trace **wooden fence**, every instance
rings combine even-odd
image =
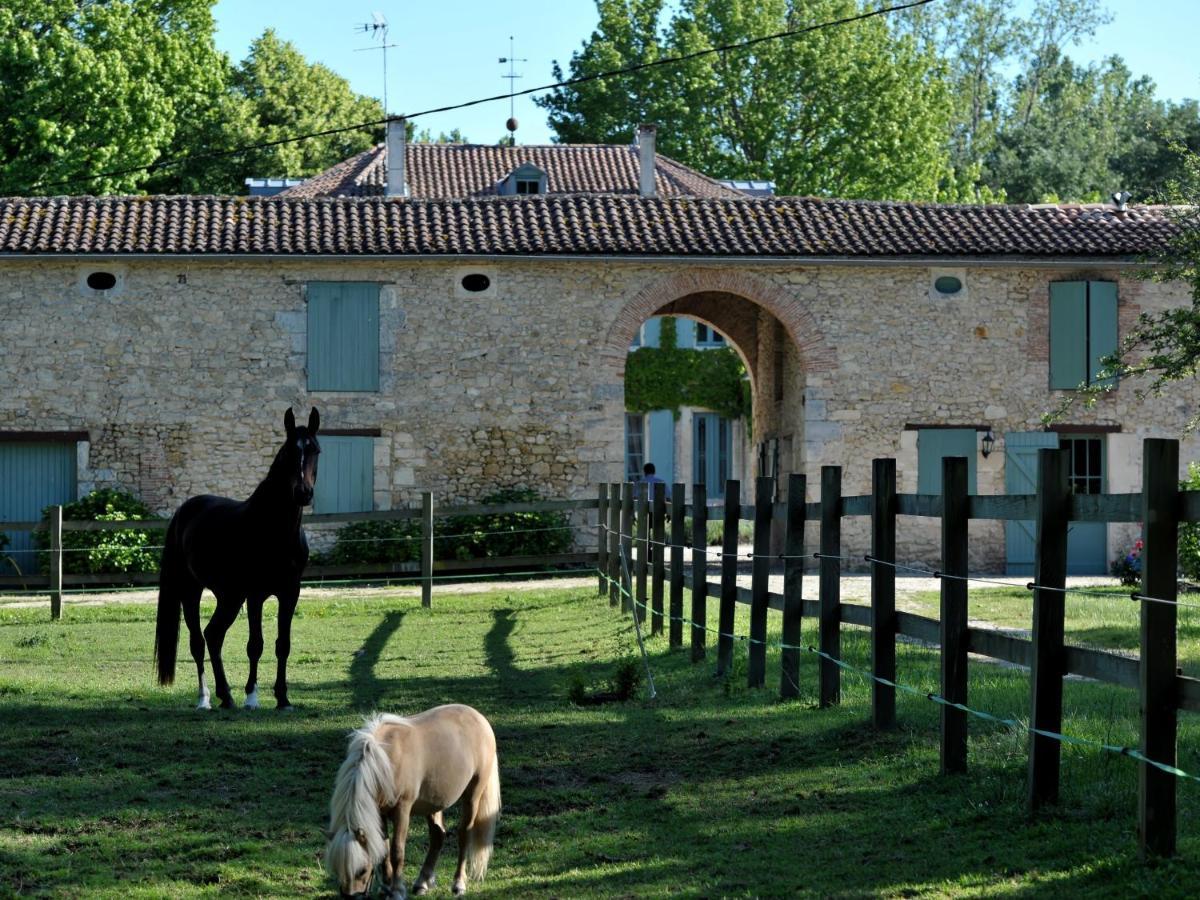
[[[303,524],[309,528],[361,522],[386,522],[421,520],[420,561],[310,566],[305,569],[304,582],[338,579],[420,580],[423,604],[429,607],[435,578],[457,574],[466,575],[484,570],[516,570],[554,566],[584,565],[590,568],[596,561],[596,552],[572,552],[534,556],[491,557],[467,559],[435,559],[436,520],[459,516],[484,516],[536,512],[567,512],[597,508],[596,499],[542,501],[468,505],[435,509],[433,493],[424,492],[420,507],[382,511],[304,516]],[[49,592],[52,618],[61,618],[63,593],[71,588],[85,588],[103,585],[157,585],[158,572],[118,574],[64,574],[62,534],[66,531],[165,531],[169,520],[161,519],[110,522],[92,521],[63,521],[61,506],[54,506],[44,521],[0,522],[0,531],[49,531],[49,552],[49,576],[0,575],[0,588],[15,588],[25,592]]]
[[[683,484],[670,487],[670,540],[666,533],[667,491],[661,483],[648,498],[633,484],[599,485],[599,590],[625,611],[645,609],[652,634],[660,634],[668,617],[670,646],[683,646],[684,590],[690,587],[691,659],[703,660],[706,650],[708,591],[720,592],[716,663],[719,674],[731,670],[735,604],[750,604],[748,683],[760,687],[766,683],[767,609],[782,612],[781,697],[797,696],[802,616],[815,616],[819,705],[837,704],[840,697],[840,631],[843,624],[870,628],[873,725],[887,729],[896,723],[896,636],[904,635],[941,649],[941,685],[940,759],[942,772],[964,772],[967,764],[968,653],[1026,666],[1031,671],[1029,805],[1032,812],[1058,800],[1063,681],[1069,673],[1139,691],[1141,712],[1138,824],[1141,855],[1168,856],[1175,854],[1177,775],[1158,766],[1175,767],[1178,711],[1200,711],[1200,681],[1176,670],[1178,523],[1200,521],[1200,493],[1178,490],[1178,441],[1149,439],[1143,447],[1143,490],[1140,494],[1077,495],[1070,492],[1067,450],[1039,449],[1037,495],[969,496],[966,458],[944,458],[942,495],[899,495],[894,459],[874,459],[871,495],[841,496],[841,467],[822,467],[818,502],[808,504],[806,476],[789,475],[786,504],[773,504],[774,479],[758,477],[753,508],[741,512],[739,482],[727,482],[724,508],[707,507],[703,486],[694,487],[693,504],[685,504]],[[1068,527],[1073,522],[1143,522],[1143,574],[1140,609],[1141,652],[1138,659],[1064,643],[1064,612]],[[968,522],[972,519],[1036,522],[1036,554],[1030,639],[968,625]],[[941,519],[940,617],[935,620],[895,609],[897,516],[935,517]],[[854,516],[871,517],[870,606],[840,600],[841,519]],[[706,517],[716,511],[725,519],[720,580],[709,582],[706,553],[694,552],[689,573],[683,567],[684,516],[692,515],[694,548],[705,548]],[[818,599],[804,599],[802,561],[814,555],[803,541],[806,521],[820,521]],[[751,588],[737,586],[737,525],[743,519],[755,521]],[[770,525],[775,520],[785,527],[782,595],[768,591]],[[636,561],[629,590],[620,588],[620,554]]]

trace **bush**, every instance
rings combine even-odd
[[[153,548],[164,533],[139,530],[105,531],[63,531],[63,572],[73,574],[116,574],[158,571],[162,551]],[[77,501],[63,505],[63,521],[134,521],[153,517],[152,512],[133,495],[113,489],[99,489]],[[39,549],[38,566],[41,573],[48,573],[50,565],[50,535],[45,529],[33,532],[34,545]],[[49,517],[52,506],[43,510],[43,516]]]
[[[452,517],[434,520],[434,553],[436,559],[470,559],[518,556],[546,556],[570,550],[573,535],[564,512],[511,512]],[[338,530],[333,548],[313,560],[320,564],[342,564],[419,561],[421,526],[417,520],[392,521],[352,523]],[[504,490],[484,498],[481,503],[492,505],[535,502],[540,498],[533,490]]]
[[[1179,530],[1178,560],[1180,569],[1185,577],[1191,582],[1200,582],[1200,522],[1180,523]],[[1179,483],[1182,490],[1200,490],[1200,463],[1192,462],[1188,466],[1187,478]]]

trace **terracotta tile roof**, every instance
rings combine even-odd
[[[575,193],[639,195],[639,161],[636,147],[617,145],[564,145],[504,146],[415,143],[406,143],[406,178],[411,199],[464,199],[496,196],[498,184],[523,162],[532,164],[547,173],[547,194]],[[346,160],[279,195],[296,198],[382,196],[386,182],[387,146],[381,144]],[[704,197],[738,199],[744,194],[660,154],[656,156],[656,187],[659,197]]]
[[[1178,228],[1161,207],[1131,207],[1122,213],[1109,206],[971,206],[792,198],[721,200],[573,194],[462,200],[240,198],[203,196],[0,198],[0,254],[394,255],[659,255],[713,257],[942,257],[1127,258],[1159,250]]]

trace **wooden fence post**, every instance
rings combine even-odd
[[[941,696],[947,701],[966,704],[968,697],[968,634],[967,583],[964,579],[968,572],[968,460],[964,457],[944,457],[942,485],[943,510],[941,535],[942,549],[942,567],[940,615],[941,645]],[[941,705],[941,768],[943,773],[965,772],[967,767],[967,715],[963,710]]]
[[[707,547],[707,506],[706,487],[702,484],[694,484],[693,489],[693,512],[691,617],[693,624],[691,631],[691,659],[693,663],[704,660],[706,651],[706,620],[708,588],[707,579],[708,558]]]
[[[769,602],[770,547],[771,525],[773,513],[774,478],[760,475],[756,480],[755,503],[755,521],[753,543],[752,582],[750,620],[750,640],[747,682],[749,687],[761,687],[765,685],[767,618]]]
[[[1059,449],[1040,449],[1038,453],[1035,582],[1032,617],[1031,682],[1031,727],[1061,734],[1063,687],[1065,668],[1064,636],[1065,586],[1070,505],[1069,452]],[[1029,758],[1028,800],[1031,813],[1059,800],[1061,743],[1057,740],[1031,732]]]
[[[781,653],[781,675],[780,694],[783,699],[799,697],[799,672],[800,652],[799,648],[802,637],[803,597],[802,587],[806,491],[806,475],[793,473],[789,475],[787,505],[787,527],[784,549],[784,605],[782,615],[782,642],[786,645]]]
[[[51,617],[55,620],[61,619],[62,615],[63,589],[63,563],[62,540],[63,506],[56,505],[51,508],[49,527],[50,533],[50,589]]]
[[[651,558],[653,567],[652,576],[652,610],[651,635],[660,635],[663,631],[665,558],[665,495],[666,485],[662,482],[654,482],[653,487],[653,507],[652,520],[653,546]]]
[[[896,460],[879,458],[873,461],[871,526],[872,530],[871,554],[875,562],[871,566],[872,646],[872,670],[876,677],[896,681],[896,661],[895,566],[896,545],[897,487]],[[872,707],[873,725],[879,729],[890,729],[896,725],[895,687],[872,681]]]
[[[833,657],[840,658],[840,572],[841,536],[841,468],[837,466],[823,466],[821,472],[821,503],[819,615],[818,626],[819,650]],[[819,668],[819,707],[825,707],[840,703],[840,668],[829,660],[821,658]]]
[[[607,593],[608,549],[607,521],[608,505],[608,487],[607,483],[600,483],[598,491],[597,533],[598,548],[597,553],[598,593],[603,595]]]
[[[634,485],[629,482],[624,482],[621,488],[621,511],[620,538],[622,551],[628,565],[632,567],[634,491]],[[623,613],[630,612],[633,608],[632,596],[633,592],[632,574],[631,572],[627,589],[622,591],[621,609]]]
[[[1178,478],[1179,447],[1177,440],[1145,439],[1143,446],[1143,525],[1144,533],[1142,595],[1167,602],[1141,602],[1140,662],[1141,752],[1151,759],[1170,766],[1176,765],[1177,715],[1176,661],[1177,657],[1177,628]],[[1140,856],[1173,857],[1176,849],[1176,777],[1141,761],[1139,765],[1138,828]]]
[[[620,561],[621,507],[620,493],[621,488],[619,483],[611,483],[609,487],[608,534],[608,563],[609,585],[609,600],[610,606],[617,606],[620,601],[620,589],[621,567]]]
[[[723,675],[730,671],[732,664],[737,587],[737,562],[738,532],[740,512],[740,480],[727,480],[725,487],[722,548],[722,573],[718,628],[718,646],[717,675]]]
[[[421,569],[422,591],[422,607],[431,608],[432,579],[434,554],[433,505],[433,492],[421,492],[422,512]]]
[[[635,571],[636,575],[635,613],[640,621],[645,623],[648,618],[647,614],[649,610],[647,585],[649,566],[649,525],[650,499],[644,483],[633,483],[635,495],[636,545],[637,554]]]
[[[671,508],[671,548],[669,613],[670,619],[668,627],[669,635],[669,647],[682,647],[683,590],[684,584],[683,557],[683,546],[685,539],[685,486],[681,483],[676,483],[672,485]]]

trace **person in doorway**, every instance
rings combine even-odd
[[[643,494],[651,504],[651,510],[648,520],[648,525],[652,529],[654,525],[652,508],[654,495],[654,484],[665,484],[665,481],[657,475],[655,465],[651,462],[646,462],[643,467],[643,476],[640,484],[645,486],[641,489]]]

